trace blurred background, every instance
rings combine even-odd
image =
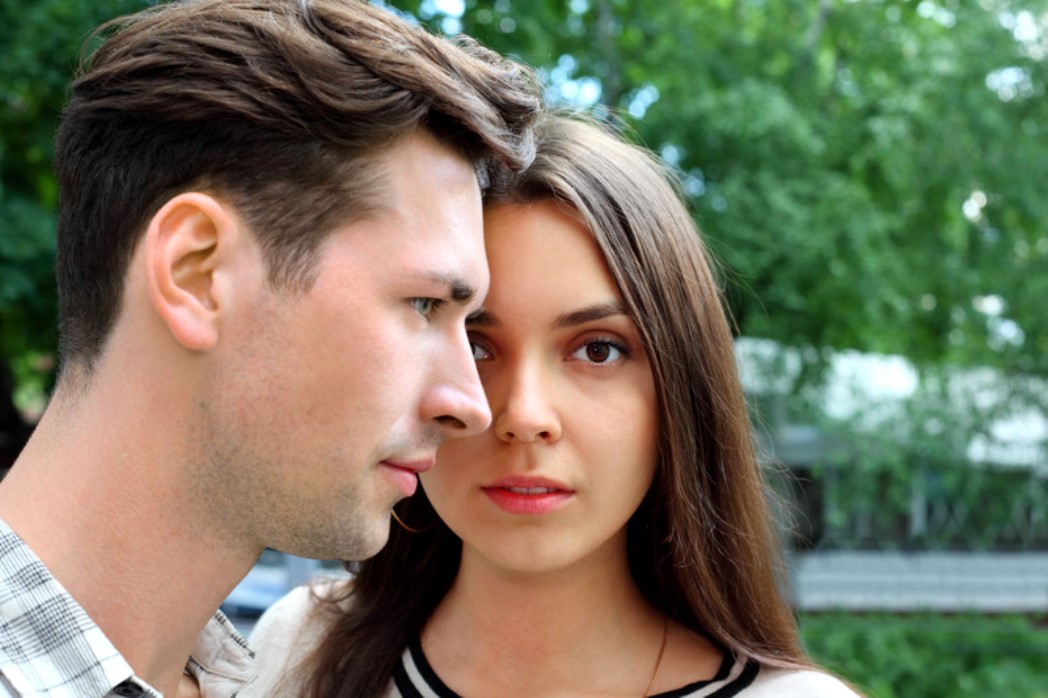
[[[794,598],[807,646],[816,658],[875,696],[1048,696],[1048,192],[1048,0],[425,0],[379,3],[445,35],[463,32],[540,70],[550,103],[593,110],[678,169],[691,210],[717,258],[736,327],[739,361],[788,547]],[[0,472],[13,460],[44,406],[53,380],[56,302],[52,275],[56,188],[51,172],[52,138],[81,43],[98,22],[149,4],[140,0],[0,0]],[[315,574],[322,566],[269,553],[226,605],[244,626],[289,585]]]

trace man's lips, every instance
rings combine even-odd
[[[435,458],[431,456],[422,458],[410,460],[404,460],[400,461],[389,459],[382,461],[382,464],[391,467],[410,471],[416,473],[421,473],[429,470],[434,466]]]
[[[432,468],[436,459],[432,457],[418,459],[398,461],[390,460],[381,461],[380,465],[406,497],[412,496],[417,489],[418,481],[418,474]]]

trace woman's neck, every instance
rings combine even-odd
[[[664,616],[646,600],[633,581],[623,554],[610,560],[583,562],[566,569],[541,573],[510,572],[489,566],[466,547],[456,581],[426,625],[422,640],[424,652],[437,674],[454,690],[464,696],[485,695],[511,696],[580,694],[642,696],[654,669],[665,628]]]

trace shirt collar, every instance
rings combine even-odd
[[[233,696],[255,677],[254,654],[249,648],[246,641],[224,614],[219,611],[198,636],[194,645],[187,668],[196,678],[204,698],[213,698]]]

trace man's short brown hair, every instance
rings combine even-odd
[[[473,161],[480,172],[489,167],[523,168],[534,154],[530,125],[541,106],[532,73],[465,38],[455,41],[436,37],[385,10],[356,0],[191,0],[161,6],[102,25],[97,34],[105,38],[74,85],[57,138],[55,162],[60,188],[57,265],[63,363],[91,370],[118,315],[129,261],[148,220],[170,197],[190,188],[208,191],[232,203],[259,238],[274,286],[308,289],[324,237],[339,223],[368,212],[383,184],[373,162],[386,146],[422,127]]]

